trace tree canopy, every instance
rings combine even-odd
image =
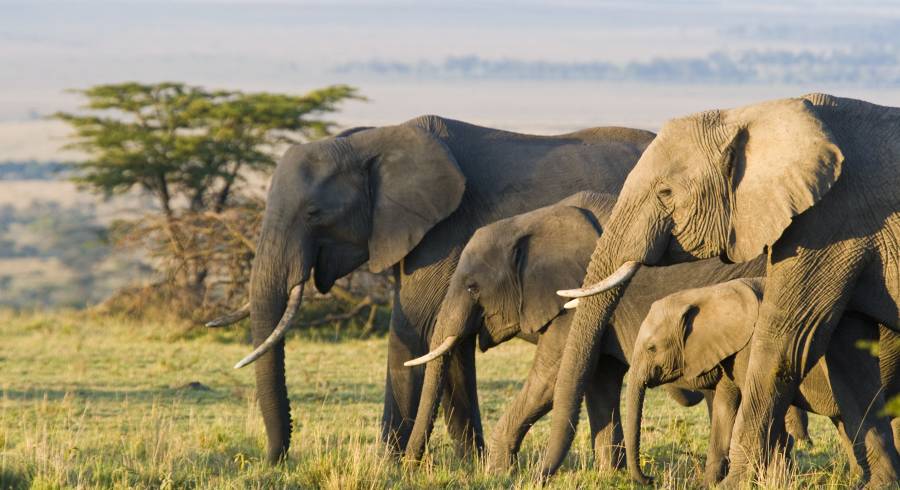
[[[328,135],[336,124],[323,117],[335,111],[340,103],[350,99],[362,99],[354,88],[344,85],[329,86],[299,96],[264,92],[252,93],[230,90],[214,90],[173,82],[148,84],[130,82],[100,85],[76,91],[88,100],[82,111],[75,113],[60,112],[53,116],[74,127],[76,141],[68,146],[84,152],[89,158],[76,164],[76,182],[108,196],[125,192],[137,187],[155,196],[162,211],[172,214],[175,197],[191,211],[211,210],[219,212],[227,206],[237,184],[241,182],[245,171],[264,171],[274,166],[277,152],[287,144],[302,142]]]
[[[152,287],[164,297],[182,299],[189,309],[235,298],[243,300],[263,205],[259,197],[242,191],[249,173],[267,174],[287,145],[330,135],[336,124],[325,118],[347,100],[363,99],[354,88],[344,85],[330,86],[301,95],[209,89],[173,82],[147,84],[131,82],[101,85],[74,91],[87,99],[79,112],[60,112],[53,116],[74,128],[74,141],[68,146],[83,151],[88,158],[73,165],[72,179],[82,186],[109,197],[136,189],[154,196],[159,207],[137,220],[116,222],[114,232],[118,245],[145,250],[164,280]]]

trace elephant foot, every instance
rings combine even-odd
[[[719,487],[717,488],[728,489],[738,489],[742,488],[742,484],[745,479],[743,474],[730,471],[727,476],[718,483]]]
[[[517,458],[516,454],[510,451],[493,451],[489,450],[487,458],[486,457],[485,471],[490,474],[502,474],[510,471],[510,470],[515,463]]]
[[[888,479],[877,479],[873,479],[863,485],[862,488],[865,490],[875,490],[892,489],[896,489],[900,486],[900,482],[896,479],[892,480]]]
[[[624,449],[620,446],[616,445],[597,449],[594,454],[595,464],[598,470],[605,471],[615,471],[623,469],[626,467]]]
[[[641,471],[632,471],[630,475],[631,479],[636,483],[647,486],[653,485],[654,479],[651,477],[642,473]]]
[[[708,470],[705,472],[703,481],[705,486],[708,488],[711,488],[719,484],[723,479],[724,475],[724,471],[717,470]]]

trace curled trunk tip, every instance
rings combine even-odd
[[[251,306],[250,302],[247,302],[237,310],[231,313],[216,318],[205,323],[205,326],[209,328],[214,328],[227,326],[238,322],[250,316],[250,312]]]

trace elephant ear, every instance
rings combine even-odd
[[[685,292],[692,299],[686,303],[682,316],[682,320],[685,330],[683,375],[687,378],[695,378],[713,369],[721,362],[745,347],[752,337],[762,296],[761,289],[753,287],[752,280],[739,279],[717,285]]]
[[[444,143],[432,134],[421,128],[408,124],[360,131],[348,137],[358,154],[363,157],[368,168],[370,193],[372,206],[372,229],[368,245],[370,271],[379,272],[401,261],[420,241],[431,228],[454,212],[460,204],[465,188],[465,177],[461,171],[454,156]]]
[[[595,216],[588,209],[567,205],[568,199],[548,209],[544,216],[533,216],[524,236],[517,243],[514,257],[520,289],[519,316],[519,327],[523,333],[536,333],[560,314],[567,299],[556,295],[557,290],[569,288],[582,282],[592,253],[601,230]]]
[[[831,188],[840,176],[844,156],[829,130],[817,115],[811,103],[803,99],[786,99],[746,107],[725,112],[717,132],[725,139],[721,155],[725,174],[731,181],[731,218],[726,254],[731,261],[740,262],[753,259],[777,242],[794,217],[802,213],[817,203]]]

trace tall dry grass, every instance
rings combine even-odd
[[[386,339],[344,339],[298,334],[288,340],[288,376],[295,421],[294,440],[287,463],[273,468],[264,462],[264,434],[253,396],[252,371],[233,371],[230,366],[247,351],[243,326],[234,331],[206,332],[172,319],[167,322],[137,321],[72,312],[0,316],[0,488],[296,488],[373,489],[394,488],[539,488],[536,476],[548,427],[546,419],[535,426],[525,443],[516,470],[502,475],[486,474],[481,461],[459,456],[441,427],[437,428],[424,462],[414,465],[398,463],[383,451],[379,440]],[[655,476],[658,487],[671,489],[700,487],[708,432],[704,407],[680,408],[653,390],[648,396],[643,439],[645,469]],[[853,482],[830,422],[814,417],[811,431],[816,444],[797,449],[793,465],[776,465],[755,482],[765,488],[845,488]],[[478,357],[481,405],[487,431],[520,386],[531,359],[532,347],[516,340]],[[587,435],[581,433],[561,473],[549,483],[551,488],[629,488],[633,486],[623,473],[601,473],[594,469]]]

